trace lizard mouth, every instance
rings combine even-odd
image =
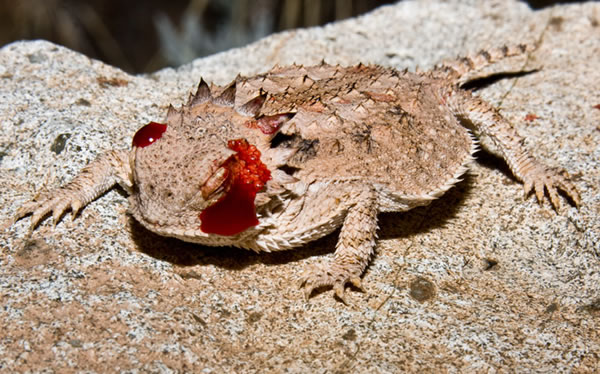
[[[223,163],[213,174],[204,185],[201,190],[203,197],[207,199],[218,194],[224,193],[219,199],[200,213],[201,227],[202,232],[229,236],[237,234],[251,227],[258,225],[259,221],[256,215],[255,202],[256,195],[265,185],[267,181],[271,179],[271,174],[267,167],[260,159],[260,152],[255,146],[250,144],[244,139],[228,140],[228,147],[237,152]]]

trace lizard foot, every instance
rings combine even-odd
[[[336,296],[343,302],[347,304],[345,297],[345,286],[348,282],[365,293],[365,291],[362,285],[360,275],[351,269],[346,268],[334,262],[333,263],[319,264],[314,265],[306,270],[301,276],[300,286],[304,291],[305,298],[308,299],[314,290],[321,287],[333,287]]]
[[[56,190],[44,195],[41,199],[35,199],[24,204],[18,209],[13,219],[15,221],[16,221],[27,215],[31,214],[31,228],[33,229],[48,213],[52,212],[53,222],[55,226],[69,206],[72,212],[72,217],[74,218],[79,210],[84,205],[80,198],[72,191],[67,191],[63,189]]]
[[[548,192],[551,204],[557,212],[560,208],[560,201],[557,190],[561,190],[575,203],[576,207],[579,207],[581,200],[580,196],[569,175],[566,171],[560,168],[550,168],[540,164],[537,164],[527,172],[523,179],[524,185],[524,189],[526,197],[533,189],[540,205],[543,202],[544,190]]]

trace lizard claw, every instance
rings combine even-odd
[[[556,211],[559,211],[561,205],[557,190],[561,190],[574,202],[576,207],[579,207],[581,200],[580,196],[569,175],[565,170],[558,168],[549,168],[539,164],[529,170],[527,174],[523,179],[525,196],[527,196],[534,190],[538,203],[542,204],[544,199],[544,191],[547,191],[551,204]]]
[[[58,223],[69,206],[72,211],[72,216],[75,217],[82,204],[80,200],[71,194],[64,194],[63,191],[54,191],[47,194],[39,200],[36,199],[26,203],[18,209],[13,219],[15,222],[31,213],[31,229],[35,228],[43,218],[44,218],[51,212],[54,226]]]
[[[335,263],[330,264],[326,264],[316,265],[306,270],[301,277],[300,287],[303,288],[305,299],[309,299],[314,290],[321,287],[332,287],[335,294],[344,304],[348,304],[345,294],[345,287],[348,282],[363,292],[365,292],[364,288],[362,285],[360,277],[345,269]]]

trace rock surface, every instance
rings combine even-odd
[[[600,130],[600,5],[594,2],[532,10],[517,1],[408,1],[379,9],[363,17],[322,27],[279,34],[242,48],[198,60],[178,69],[166,69],[147,76],[133,76],[46,41],[18,42],[0,49],[0,213],[3,221],[0,236],[0,371],[173,372],[391,372],[423,370],[458,372],[520,371],[591,372],[600,370]],[[64,183],[102,150],[128,146],[136,129],[149,121],[163,119],[169,102],[179,106],[201,78],[223,85],[239,74],[263,72],[275,64],[374,63],[401,68],[430,67],[438,61],[488,47],[538,40],[542,44],[524,64],[524,70],[539,69],[533,73],[496,80],[478,92],[514,123],[536,156],[573,173],[584,204],[579,210],[565,204],[558,216],[547,203],[540,207],[532,196],[524,200],[521,187],[498,161],[482,153],[466,180],[428,207],[382,217],[378,253],[362,280],[368,293],[350,292],[348,307],[331,297],[330,291],[304,300],[294,281],[301,270],[333,252],[335,234],[296,251],[261,255],[229,248],[206,248],[156,236],[139,227],[127,214],[124,192],[114,189],[86,207],[73,223],[67,215],[54,229],[49,219],[33,233],[28,233],[28,219],[7,225],[18,206],[44,188]]]

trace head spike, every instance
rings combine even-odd
[[[226,106],[233,106],[235,101],[236,91],[236,82],[234,81],[216,98],[212,101],[216,104]]]
[[[171,104],[169,104],[167,116],[169,116],[173,115],[177,113],[177,109],[175,109],[175,107]]]
[[[168,124],[173,125],[171,124],[176,124],[181,116],[181,112],[171,105],[169,105],[167,116],[166,120]]]
[[[250,100],[239,108],[239,112],[242,114],[254,117],[258,115],[262,106],[265,101],[267,97],[267,93],[261,89],[259,95],[254,98]]]
[[[190,99],[189,105],[193,107],[195,106],[203,103],[210,99],[211,95],[211,91],[207,83],[201,78],[196,92],[194,96]]]

